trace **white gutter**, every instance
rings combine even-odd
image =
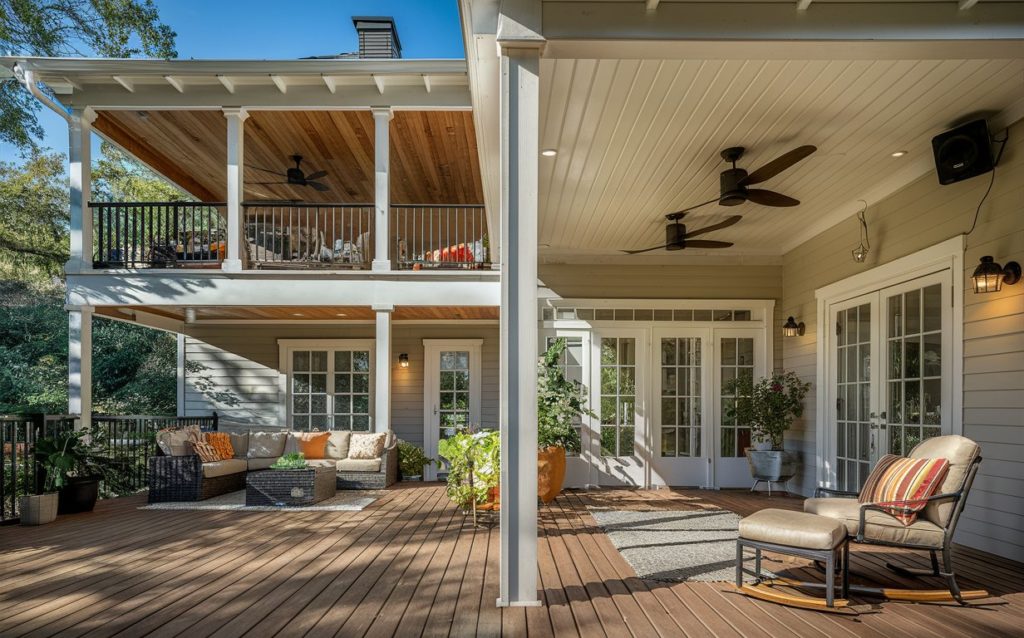
[[[39,89],[36,81],[34,72],[30,69],[24,69],[17,63],[14,67],[15,77],[24,84],[31,94],[39,101],[61,116],[64,120],[70,124],[70,116],[66,109],[57,103]]]

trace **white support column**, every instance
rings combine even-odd
[[[226,256],[222,263],[222,270],[229,272],[238,272],[242,271],[241,248],[243,239],[242,230],[242,219],[243,213],[241,203],[244,198],[244,122],[249,115],[244,108],[224,108],[223,112],[228,121],[227,132],[227,245]]]
[[[391,428],[390,408],[391,398],[391,376],[392,358],[391,335],[391,316],[394,309],[394,305],[372,305],[376,315],[375,351],[374,410],[374,432],[384,432]]]
[[[91,390],[92,386],[91,374],[92,370],[92,329],[93,307],[83,306],[69,309],[68,360],[68,391],[69,401],[68,412],[72,415],[80,415],[81,428],[87,428],[91,424],[92,402]]]
[[[73,108],[69,120],[69,164],[70,210],[69,226],[70,244],[70,257],[64,269],[69,273],[79,273],[92,269],[93,247],[93,230],[92,215],[88,206],[91,188],[91,125],[97,116],[91,108]]]
[[[537,521],[537,388],[536,367],[538,335],[537,306],[539,103],[539,68],[540,42],[503,43],[500,60],[501,120],[501,317],[500,332],[501,390],[499,423],[501,427],[500,594],[498,606],[538,606]]]
[[[375,198],[374,255],[372,263],[372,271],[387,271],[391,269],[389,253],[390,230],[389,226],[390,214],[389,149],[389,128],[393,114],[391,108],[372,108],[375,127],[375,140],[374,144],[375,164]]]

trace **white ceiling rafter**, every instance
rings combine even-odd
[[[216,75],[217,79],[228,92],[228,93],[233,94],[235,93],[235,85],[233,80],[227,76],[223,75]]]
[[[164,80],[180,93],[184,93],[185,91],[184,83],[181,79],[171,75],[164,75]]]
[[[959,0],[958,6],[959,10],[964,11],[968,10],[978,4],[979,0]]]
[[[112,76],[112,79],[120,85],[129,92],[135,92],[134,82],[127,78],[122,76]]]
[[[275,74],[270,74],[269,76],[271,80],[282,94],[286,94],[288,87],[287,83],[283,77],[279,75]]]
[[[811,4],[813,0],[797,0],[796,7],[796,11],[802,12],[807,10]]]
[[[335,79],[331,76],[327,75],[323,75],[322,78],[323,81],[328,90],[331,94],[335,94],[337,89],[337,85]]]
[[[659,4],[661,0],[645,0],[645,8],[647,12],[651,13],[656,11]]]
[[[431,79],[429,75],[423,73],[422,78],[424,86],[427,93],[431,93]]]
[[[383,76],[377,74],[373,74],[372,78],[377,88],[378,92],[383,96],[385,88],[384,80]]]

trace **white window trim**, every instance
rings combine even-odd
[[[279,400],[278,411],[281,425],[287,429],[292,427],[292,418],[290,394],[292,367],[292,352],[296,350],[367,350],[371,352],[369,365],[370,401],[370,432],[374,432],[374,399],[376,390],[375,385],[374,357],[375,345],[375,339],[278,339],[279,352],[278,379]]]
[[[432,377],[437,378],[438,371],[426,369],[429,363],[431,353],[449,350],[467,350],[470,354],[470,378],[469,399],[470,423],[479,426],[481,422],[482,382],[482,353],[483,339],[423,339],[424,354],[423,403],[423,434],[424,448],[428,455],[434,451],[437,443],[434,439],[433,424],[434,391]],[[425,479],[432,480],[436,479],[436,470],[433,465],[425,468],[426,474]]]
[[[828,353],[834,337],[829,325],[830,305],[921,277],[949,269],[952,289],[952,328],[950,336],[952,365],[951,411],[952,417],[951,429],[954,434],[963,434],[963,338],[964,254],[965,236],[959,235],[942,242],[815,290],[817,305],[816,384],[816,448],[817,484],[834,487],[827,466],[831,462],[829,440],[830,434],[826,429],[828,407],[836,402],[828,382]]]

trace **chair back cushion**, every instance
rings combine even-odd
[[[949,462],[943,458],[927,459],[896,458],[888,463],[874,483],[873,491],[867,501],[882,505],[891,504],[895,507],[888,512],[907,527],[916,520],[918,513],[925,508],[929,496],[933,495],[941,484],[949,468]]]
[[[246,458],[249,445],[249,434],[248,430],[243,432],[232,432],[228,433],[233,450],[233,457],[242,459]]]
[[[325,457],[337,460],[348,458],[350,436],[351,432],[342,430],[336,430],[330,432],[325,452]]]
[[[288,434],[287,432],[250,432],[249,439],[248,458],[277,458],[283,455],[285,450]]]
[[[980,454],[980,446],[972,440],[958,435],[948,435],[926,439],[913,448],[907,457],[914,459],[928,459],[943,458],[949,460],[949,468],[943,480],[935,493],[951,493],[959,491],[964,485],[970,466]],[[945,529],[955,505],[951,500],[928,504],[921,516]]]

